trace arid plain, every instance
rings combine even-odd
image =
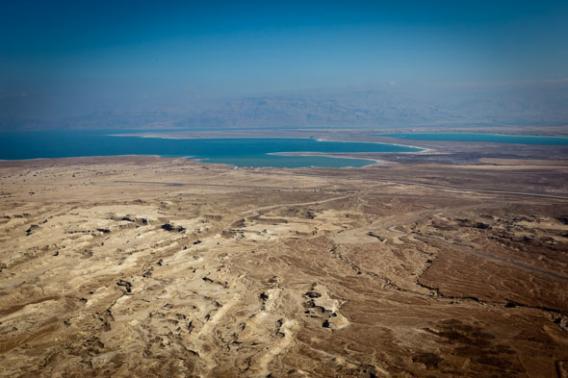
[[[502,158],[442,159],[442,154],[420,157],[393,155],[381,164],[361,169],[234,169],[179,159],[144,157],[96,158],[0,162],[0,375],[8,377],[161,376],[363,377],[458,376],[568,376],[568,160],[549,160],[543,152],[541,159]]]

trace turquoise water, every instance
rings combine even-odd
[[[369,164],[373,161],[362,159],[346,159],[316,156],[276,156],[269,153],[288,152],[350,153],[375,152],[416,152],[420,149],[410,147],[390,144],[347,142],[320,142],[314,139],[247,138],[231,139],[172,139],[129,137],[119,137],[110,135],[108,131],[42,131],[38,132],[0,132],[0,159],[8,160],[42,158],[131,155],[157,155],[171,157],[193,157],[207,162],[227,164],[244,167],[285,167],[289,168],[308,167],[328,167],[332,168],[351,167],[360,167]]]
[[[396,138],[424,141],[443,141],[466,142],[486,142],[495,143],[518,144],[541,145],[568,145],[568,137],[562,136],[548,136],[526,135],[484,134],[486,133],[395,133],[393,134],[385,134],[381,135]]]

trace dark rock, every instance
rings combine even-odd
[[[331,328],[331,322],[330,324],[329,320],[326,319],[322,324],[322,327],[325,328]]]
[[[185,232],[186,230],[187,229],[182,226],[175,226],[170,223],[166,223],[161,226],[161,228],[164,230],[170,232],[177,232],[182,233],[180,232]]]
[[[108,228],[97,228],[96,230],[104,234],[107,234],[111,232],[112,231]]]
[[[146,278],[147,278],[151,277],[153,272],[152,273],[152,269],[150,269],[148,270],[143,273],[143,277]]]
[[[362,374],[361,376],[366,376],[370,378],[376,378],[378,377],[376,369],[374,366],[368,365],[364,364],[366,365],[363,365],[359,368]]]
[[[39,225],[35,224],[32,224],[26,231],[26,236],[29,236],[38,229],[39,229]]]
[[[492,227],[488,224],[483,222],[475,222],[469,219],[465,218],[458,218],[456,220],[459,226],[464,227],[468,227],[480,229],[484,230],[489,229]]]
[[[240,219],[231,224],[231,227],[236,228],[241,228],[246,226],[246,222],[245,219]]]
[[[442,357],[441,359],[438,355],[431,353],[425,352],[423,353],[419,353],[415,355],[412,357],[412,361],[416,363],[420,363],[426,366],[427,369],[434,369],[438,368],[438,366],[442,361]]]
[[[368,236],[373,237],[377,239],[382,242],[385,241],[385,238],[381,236],[376,234],[372,231],[369,231],[367,234]]]
[[[560,314],[552,321],[563,330],[567,332],[568,332],[568,317]]]
[[[309,291],[304,294],[304,295],[309,298],[317,298],[321,297],[321,294],[315,291]]]
[[[535,239],[531,236],[528,236],[526,235],[522,237],[522,242],[527,242],[525,243],[531,242]]]
[[[519,303],[509,300],[507,300],[506,304],[505,302],[505,307],[508,308],[515,308],[519,306]]]
[[[476,222],[473,226],[474,228],[483,229],[490,229],[491,227],[490,225],[482,222]]]
[[[282,338],[286,336],[286,335],[281,329],[282,324],[282,320],[279,320],[277,323],[277,329],[275,333],[275,335]]]
[[[117,281],[117,285],[123,288],[124,288],[126,294],[131,294],[132,292],[132,285],[130,282],[121,279]]]
[[[137,224],[138,225],[148,225],[150,221],[146,218],[140,217],[136,217],[129,215],[124,215],[126,216],[118,217],[113,217],[112,219],[120,221],[125,221]]]

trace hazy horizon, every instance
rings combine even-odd
[[[0,128],[83,127],[152,127],[156,122],[174,127],[245,125],[370,125],[440,123],[480,123],[523,122],[542,124],[568,122],[568,50],[564,47],[568,33],[566,1],[500,1],[492,2],[409,1],[399,2],[375,1],[287,2],[136,2],[121,1],[109,3],[59,1],[46,3],[24,2],[5,4],[0,20]]]

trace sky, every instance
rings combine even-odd
[[[201,1],[49,1],[3,1],[0,16],[0,99],[35,97],[44,99],[63,98],[69,101],[116,101],[127,98],[133,101],[149,97],[173,98],[178,95],[217,97],[331,88],[356,88],[399,83],[474,84],[497,84],[507,82],[554,82],[568,79],[568,1],[446,0],[390,1]]]

